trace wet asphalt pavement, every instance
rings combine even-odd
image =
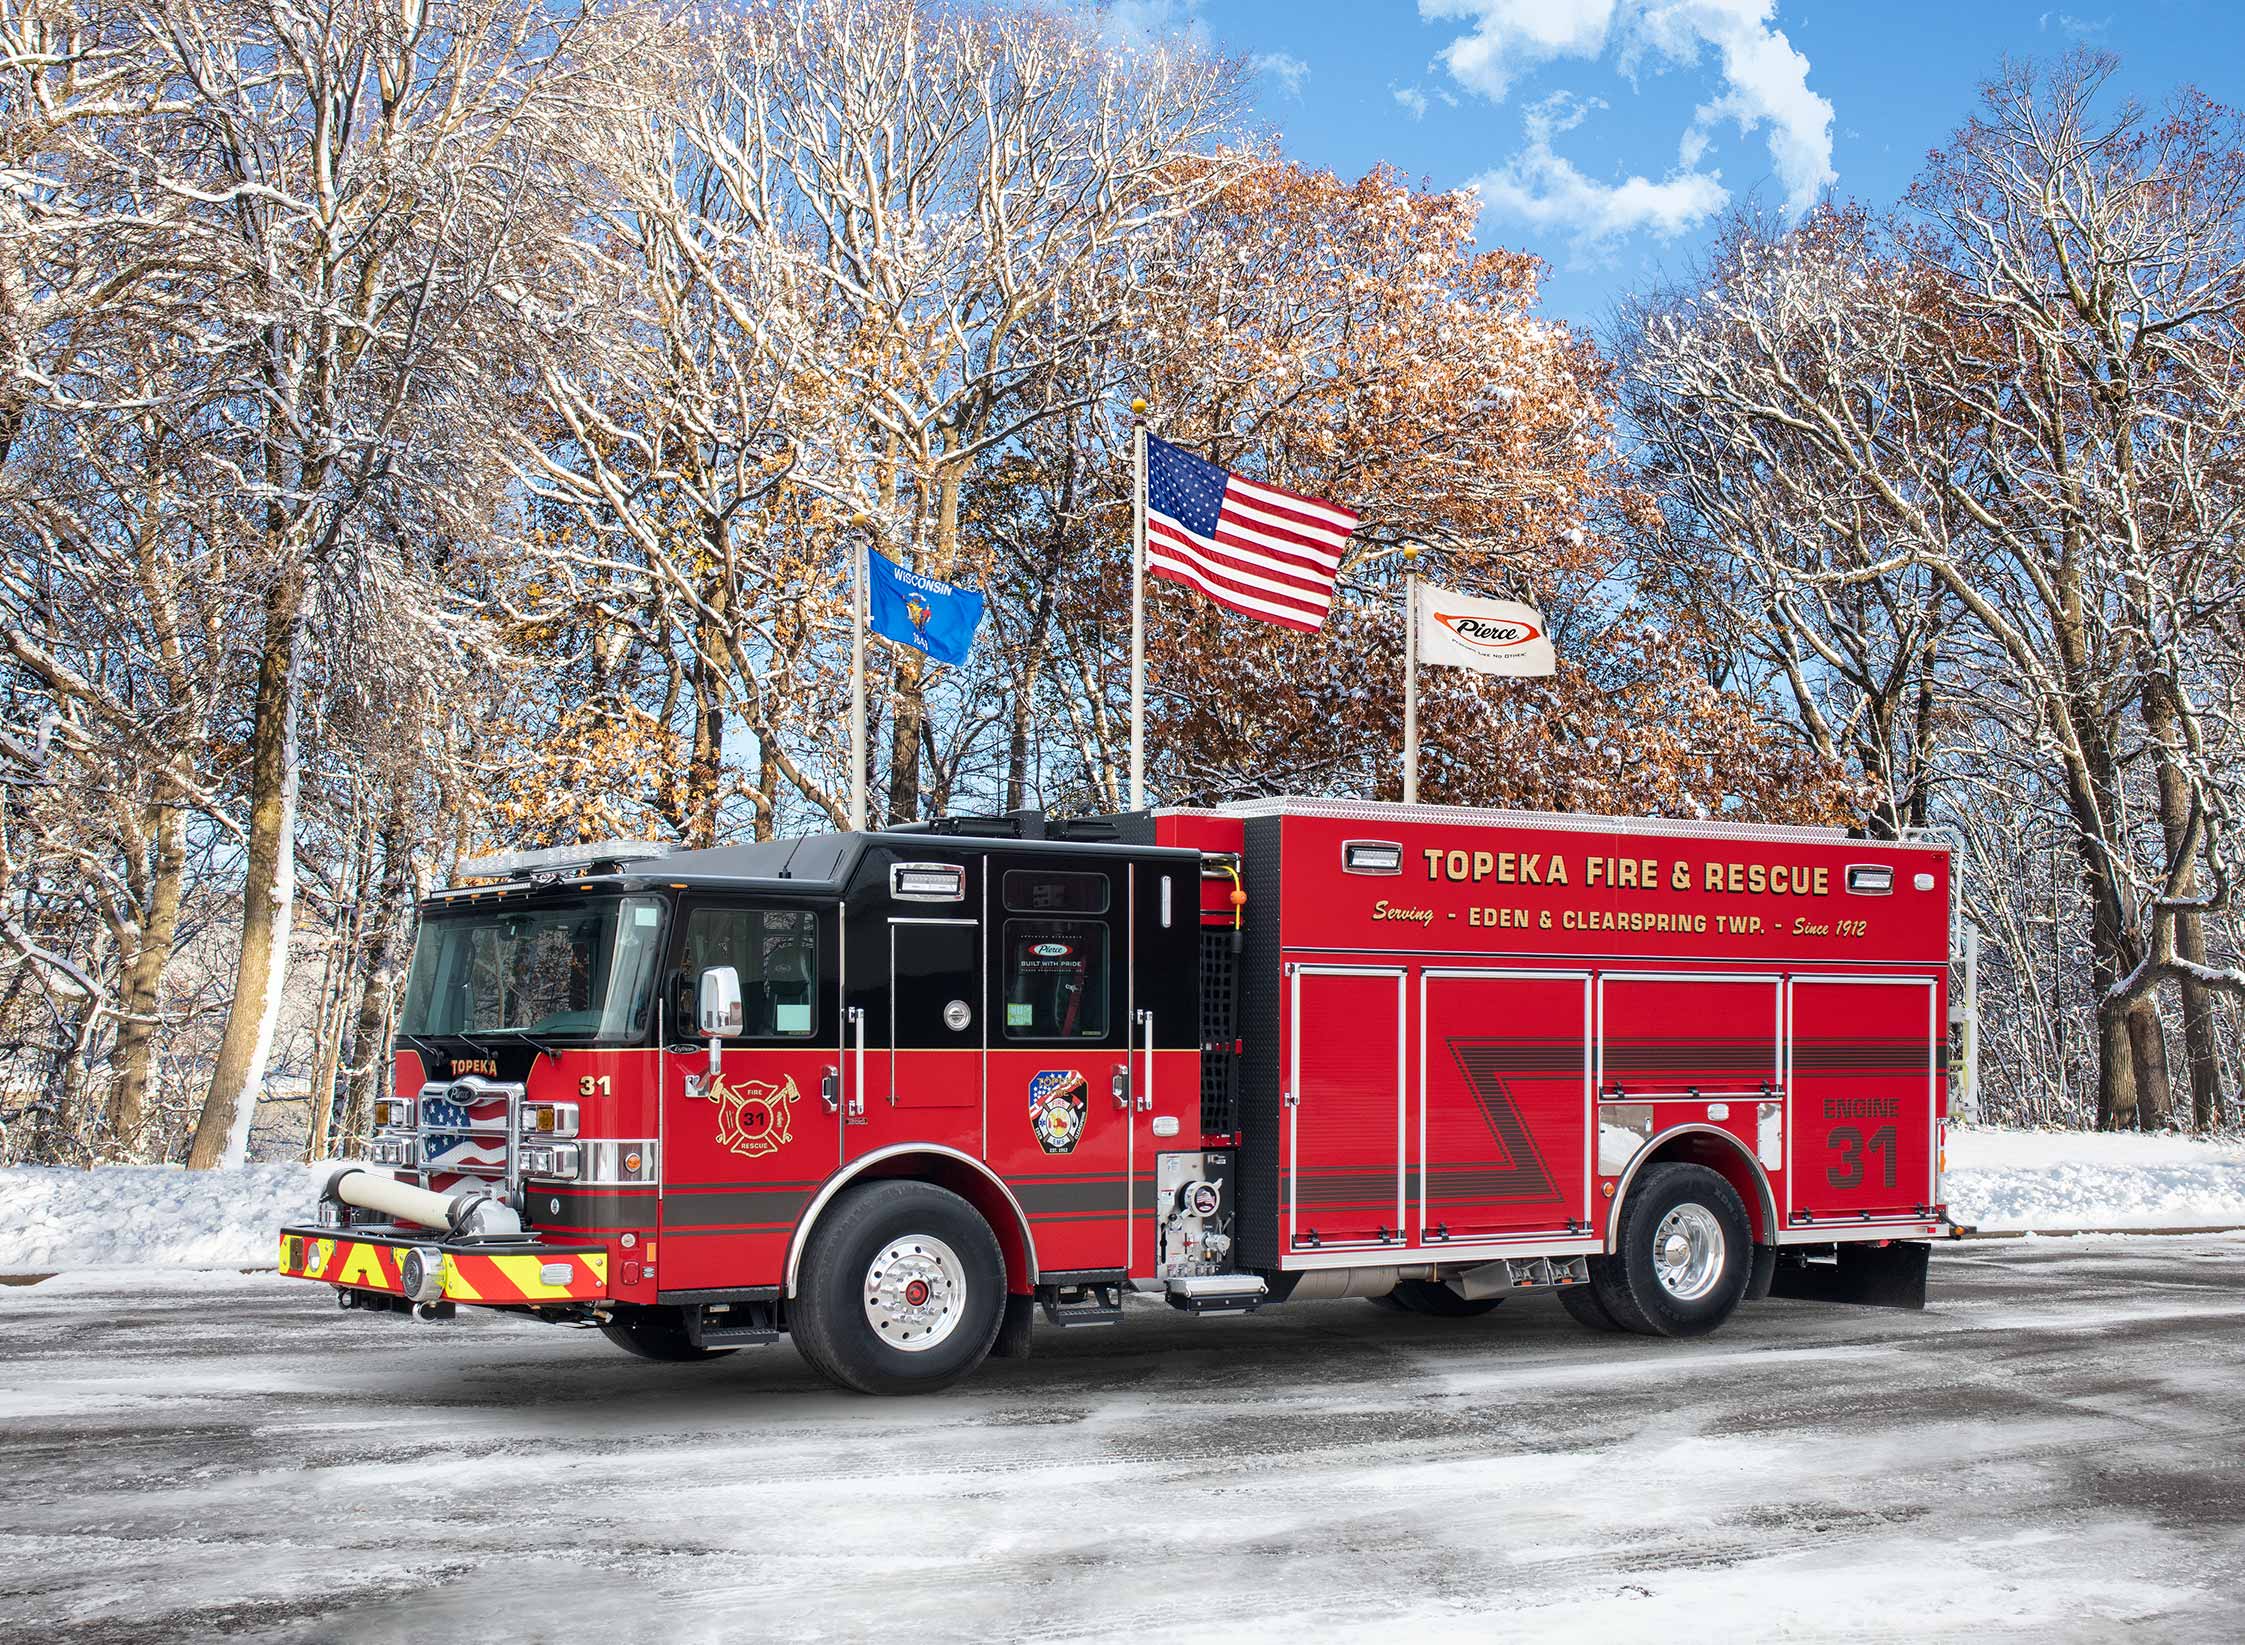
[[[1998,1242],[1943,1250],[1922,1316],[1771,1301],[1696,1344],[1591,1335],[1539,1298],[1464,1322],[1391,1315],[1350,1300],[1200,1321],[1144,1304],[1118,1329],[1037,1332],[1036,1353],[932,1398],[880,1402],[830,1392],[785,1344],[690,1367],[638,1362],[591,1334],[483,1317],[440,1326],[338,1313],[321,1288],[254,1275],[72,1275],[0,1293],[0,1639],[52,1642],[901,1639],[926,1640],[1427,1638],[1557,1640],[2238,1640],[2245,1637],[2245,1237]]]

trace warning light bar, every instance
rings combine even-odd
[[[1846,888],[1850,893],[1866,895],[1890,895],[1894,886],[1894,869],[1889,865],[1869,865],[1849,865],[1846,870]]]
[[[463,860],[457,869],[461,878],[488,879],[509,879],[542,873],[557,874],[564,869],[588,870],[596,866],[665,856],[674,848],[661,842],[621,840],[609,840],[576,845],[497,853]]]
[[[1402,872],[1403,853],[1401,845],[1395,842],[1363,840],[1344,841],[1344,870],[1351,873],[1374,875],[1396,875]]]

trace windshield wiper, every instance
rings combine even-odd
[[[506,1034],[515,1037],[532,1046],[534,1050],[558,1062],[560,1060],[558,1052],[550,1045],[534,1036],[527,1028],[508,1028],[490,1032]]]

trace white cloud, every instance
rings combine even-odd
[[[1391,87],[1391,92],[1395,101],[1408,112],[1414,121],[1423,120],[1429,106],[1429,100],[1424,90],[1416,86]]]
[[[1590,178],[1552,148],[1552,137],[1580,126],[1592,111],[1608,106],[1600,99],[1576,97],[1562,90],[1538,102],[1523,112],[1527,145],[1502,166],[1470,181],[1485,206],[1539,228],[1572,230],[1577,247],[1590,249],[1628,233],[1645,230],[1667,239],[1701,225],[1721,210],[1728,198],[1717,171],[1692,169],[1691,162],[1658,182],[1637,174],[1613,185]]]
[[[2062,12],[2054,13],[2046,11],[2038,15],[2038,29],[2048,32],[2054,19],[2060,32],[2077,41],[2089,39],[2106,31],[2112,22],[2110,16],[2094,20],[2079,18]]]
[[[1563,58],[1594,60],[1614,50],[1619,70],[1630,76],[1650,57],[1657,67],[1694,65],[1709,46],[1719,59],[1722,82],[1717,94],[1699,106],[1677,146],[1682,174],[1658,185],[1636,176],[1617,189],[1589,188],[1610,194],[1642,188],[1647,210],[1705,199],[1715,174],[1698,170],[1719,124],[1733,123],[1743,135],[1765,127],[1770,155],[1789,210],[1800,214],[1831,182],[1833,105],[1807,86],[1811,64],[1775,25],[1775,0],[1418,0],[1422,17],[1470,23],[1470,28],[1447,45],[1439,59],[1460,84],[1493,100],[1504,100],[1518,74]],[[1531,123],[1531,145],[1499,172],[1562,181],[1559,168],[1579,179],[1580,173],[1546,148],[1538,154]],[[1728,196],[1714,184],[1718,204]]]
[[[1270,76],[1278,80],[1289,97],[1299,99],[1312,70],[1308,63],[1284,51],[1257,54],[1250,59],[1250,67],[1256,73]]]

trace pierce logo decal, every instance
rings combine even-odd
[[[744,1081],[736,1086],[719,1077],[710,1088],[717,1110],[717,1142],[728,1150],[751,1160],[769,1155],[792,1140],[791,1109],[799,1094],[792,1076],[775,1083]]]
[[[1028,1088],[1028,1110],[1032,1130],[1041,1149],[1048,1155],[1070,1154],[1082,1136],[1088,1108],[1088,1082],[1082,1073],[1074,1070],[1042,1071],[1033,1076]]]
[[[1453,633],[1461,642],[1476,650],[1495,653],[1513,650],[1542,638],[1541,632],[1535,625],[1520,621],[1494,620],[1471,615],[1436,611],[1435,620]]]

